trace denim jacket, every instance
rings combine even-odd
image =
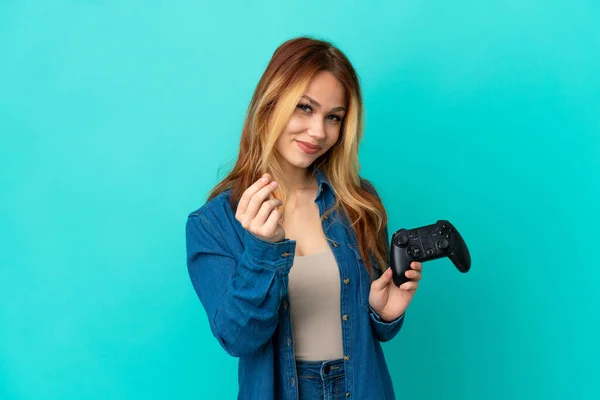
[[[211,332],[227,353],[239,359],[238,370],[239,399],[298,399],[296,371],[288,293],[288,276],[294,260],[296,242],[289,239],[276,243],[261,240],[244,229],[235,218],[235,212],[229,205],[231,190],[222,193],[188,215],[186,225],[187,264],[191,282],[206,312]],[[384,322],[369,305],[370,277],[359,254],[356,234],[344,213],[335,211],[322,220],[322,227],[339,267],[341,291],[340,317],[342,324],[346,393],[347,397],[364,400],[387,400],[396,398],[381,344],[394,338],[403,325],[404,315],[391,322]],[[334,193],[324,173],[317,168],[318,193],[315,199],[321,215],[335,204]]]

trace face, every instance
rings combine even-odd
[[[324,154],[337,142],[346,110],[346,99],[344,87],[331,73],[324,71],[315,76],[297,106],[286,127],[276,143],[276,149],[282,156],[288,168],[307,168],[319,157]]]

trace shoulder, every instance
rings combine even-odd
[[[206,202],[197,208],[192,211],[188,213],[188,217],[196,217],[209,218],[214,216],[220,213],[232,213],[233,211],[230,206],[231,194],[231,190],[226,190]]]
[[[192,251],[200,246],[207,249],[214,249],[219,248],[228,253],[238,253],[241,249],[238,245],[241,241],[243,237],[243,229],[235,217],[235,213],[230,204],[231,198],[231,190],[227,190],[214,197],[196,209],[188,213],[186,225],[186,233],[188,246]]]
[[[231,188],[212,198],[196,209],[188,213],[187,219],[189,224],[193,222],[196,224],[205,226],[207,230],[212,231],[213,234],[219,233],[226,236],[232,234],[235,230],[236,221],[235,217],[235,213],[231,206]]]

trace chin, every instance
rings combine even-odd
[[[314,162],[317,157],[317,154],[313,157],[305,155],[299,155],[293,154],[295,155],[289,155],[284,157],[284,158],[286,162],[294,167],[299,168],[307,168]]]
[[[291,162],[292,165],[298,168],[307,168],[315,161],[312,159],[306,159],[304,160],[296,160],[293,162]]]

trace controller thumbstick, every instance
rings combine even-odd
[[[440,249],[445,250],[448,248],[450,244],[448,240],[444,238],[440,240],[438,244],[440,248]]]
[[[406,247],[409,241],[409,238],[405,235],[398,235],[395,240],[396,245],[400,247]]]

